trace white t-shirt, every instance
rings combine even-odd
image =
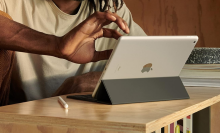
[[[16,52],[16,60],[13,72],[12,79],[12,87],[15,91],[13,95],[17,95],[21,97],[26,97],[26,100],[34,100],[49,97],[55,92],[64,81],[66,79],[69,77],[93,71],[102,71],[105,65],[106,61],[101,61],[94,63],[83,64],[83,65],[73,63],[66,60],[50,56],[25,53],[20,52]],[[14,21],[18,22],[38,31],[48,34],[52,34],[58,36],[63,36],[85,19],[92,13],[89,10],[89,4],[88,0],[83,1],[77,14],[75,15],[70,15],[63,12],[54,4],[52,0],[0,0],[0,9],[8,14],[12,17]],[[142,29],[133,21],[131,14],[128,8],[124,5],[121,10],[118,11],[118,15],[122,17],[128,24],[130,28],[130,35],[146,35]],[[106,38],[96,39],[96,49],[97,51],[101,50],[112,49],[116,43],[116,40]],[[105,27],[112,29],[116,29],[123,33],[117,26],[117,25],[113,23]],[[23,90],[22,95],[15,90]],[[114,11],[112,7],[110,11]],[[99,0],[95,0],[97,4],[98,1]],[[47,44],[44,45],[47,47]]]

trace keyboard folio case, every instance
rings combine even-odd
[[[139,103],[142,102],[163,101],[167,100],[188,99],[189,99],[189,96],[180,78],[181,77],[162,77],[160,78],[150,78],[130,79],[126,79],[106,80],[102,80],[102,82],[98,91],[95,98],[97,103],[98,102],[112,104],[112,105],[119,104]]]

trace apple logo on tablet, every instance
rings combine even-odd
[[[147,63],[149,64],[144,65],[142,70],[141,71],[142,73],[146,72],[150,72],[148,71],[153,70],[152,67],[152,63]]]

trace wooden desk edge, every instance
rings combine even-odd
[[[217,103],[220,102],[220,95],[218,95],[214,97],[199,103],[184,109],[171,114],[166,116],[159,119],[146,124],[146,132],[149,133],[154,131],[158,129],[166,126],[169,125],[169,124],[181,119],[187,116],[197,112],[207,107],[212,106],[212,105]]]
[[[132,123],[114,122],[97,121],[87,120],[71,119],[55,117],[48,117],[46,118],[42,116],[33,116],[17,114],[7,113],[0,113],[0,123],[20,123],[27,124],[42,125],[53,126],[58,127],[56,126],[71,128],[75,127],[80,128],[87,128],[103,130],[107,130],[124,131],[122,132],[131,131],[137,131],[142,133],[143,132],[144,133],[146,128],[144,124]],[[34,118],[34,122],[33,120]]]
[[[215,96],[209,99],[194,105],[171,114],[151,122],[146,124],[133,123],[113,122],[107,121],[109,122],[103,121],[97,121],[85,120],[71,119],[55,117],[34,116],[28,115],[17,114],[9,113],[4,113],[0,112],[0,125],[3,123],[20,123],[25,124],[40,125],[44,125],[56,127],[59,126],[59,127],[78,128],[90,128],[100,130],[109,130],[114,131],[129,132],[148,133],[149,133],[156,130],[166,126],[171,123],[196,112],[212,105],[220,101],[220,95]],[[31,121],[34,119],[36,121]]]

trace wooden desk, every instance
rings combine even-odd
[[[0,108],[0,131],[4,133],[76,133],[149,133],[180,119],[207,107],[208,107],[220,101],[220,88],[194,87],[188,87],[187,90],[191,98],[186,100],[179,100],[155,102],[118,105],[107,105],[76,100],[70,99],[66,99],[64,95],[63,97],[69,105],[69,109],[67,110],[63,109],[57,101],[57,97],[50,98],[34,101],[18,104],[6,106]]]

